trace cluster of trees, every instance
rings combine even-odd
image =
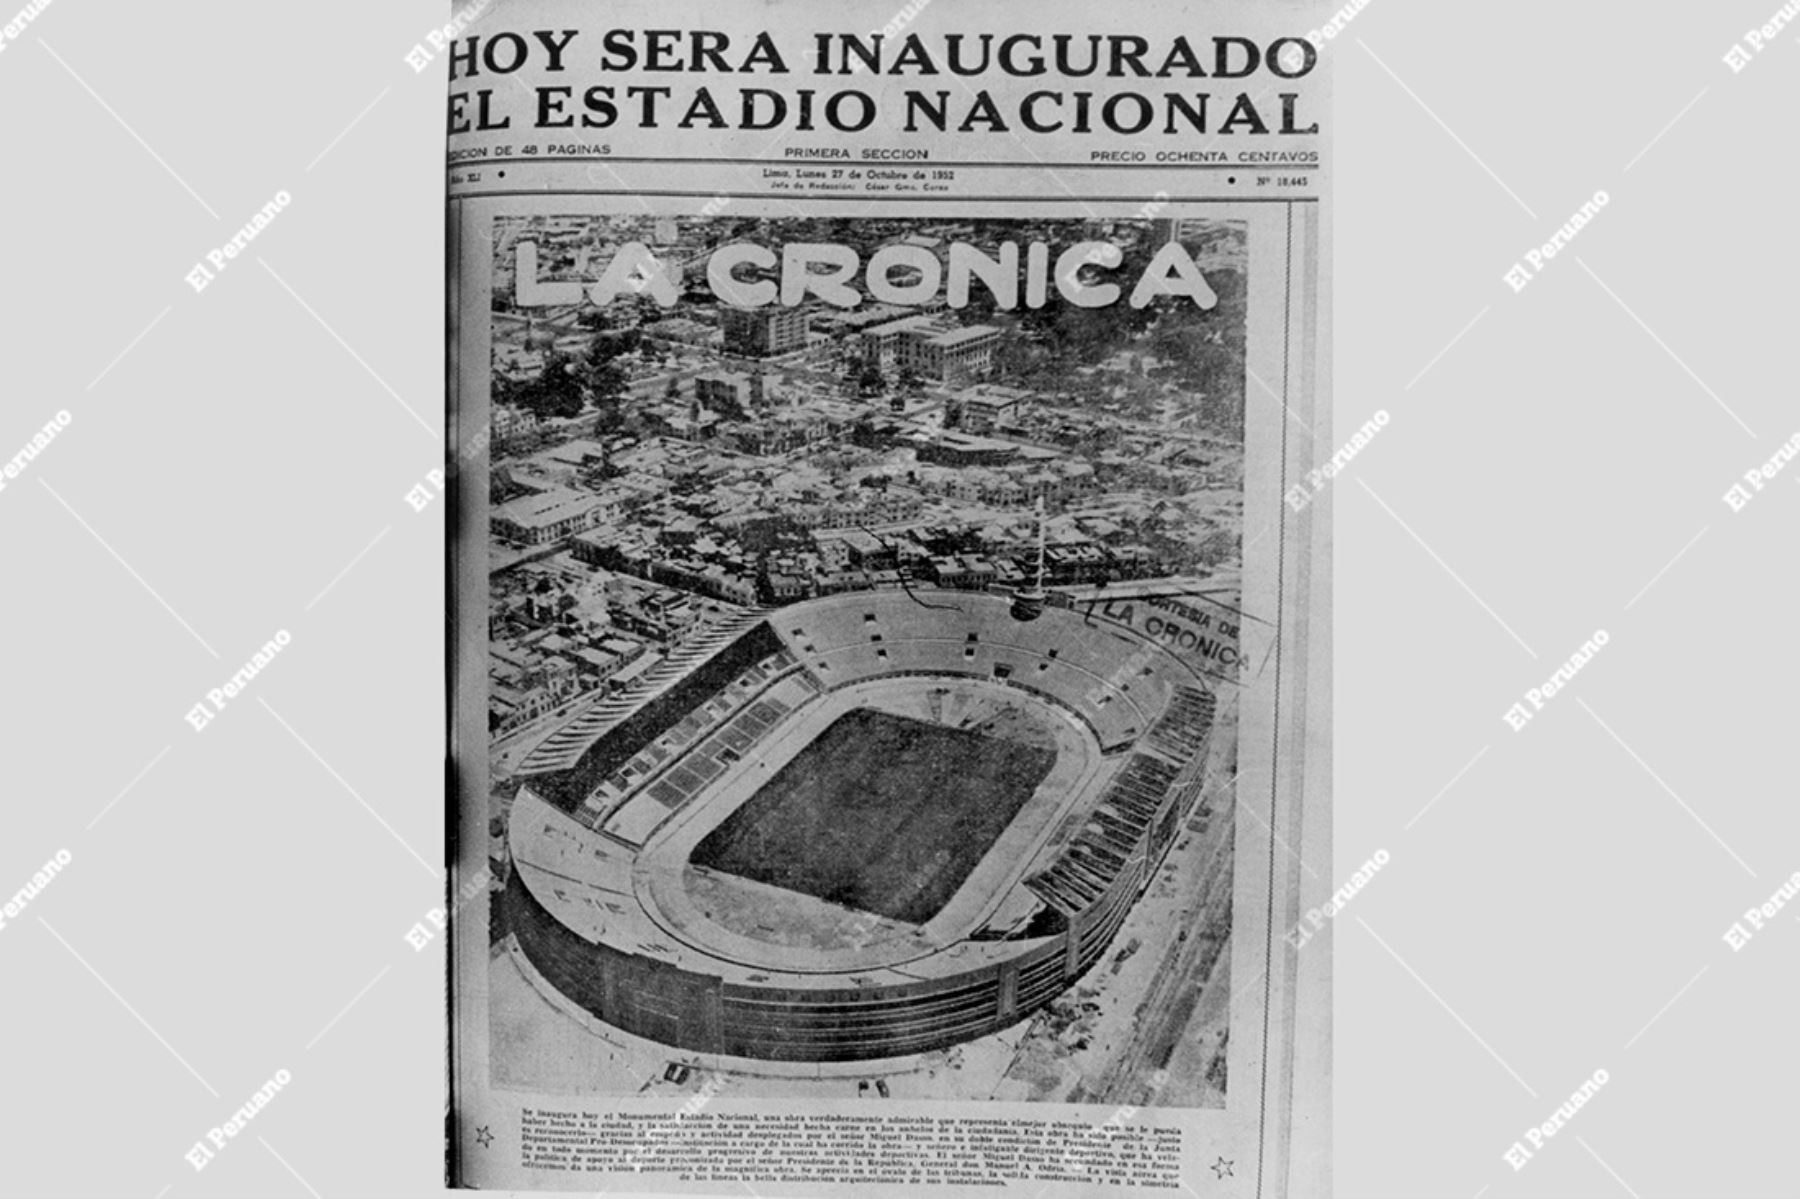
[[[585,404],[578,381],[570,370],[571,358],[554,350],[549,352],[538,375],[527,379],[495,378],[493,390],[494,404],[518,407],[542,419],[578,416]]]
[[[1220,300],[1212,311],[1203,313],[1190,309],[1171,308],[1161,314],[1149,331],[1148,346],[1152,354],[1168,362],[1166,369],[1183,387],[1211,396],[1230,397],[1241,403],[1246,378],[1244,332],[1247,316],[1247,292],[1244,273],[1235,270],[1212,272],[1207,278]]]
[[[1199,310],[1183,297],[1159,297],[1140,310],[1122,302],[1087,310],[1054,300],[1042,309],[996,310],[986,288],[973,287],[963,321],[993,323],[1010,329],[995,353],[995,373],[1048,387],[1059,378],[1066,384],[1070,367],[1098,364],[1129,342],[1144,338],[1152,354],[1166,361],[1160,376],[1194,392],[1241,401],[1246,376],[1243,337],[1247,312],[1246,278],[1241,270],[1209,270],[1206,276],[1220,300],[1212,310]],[[1094,281],[1137,279],[1158,248],[1147,234],[1121,246],[1124,261],[1112,272],[1084,266]],[[1048,239],[1053,260],[1068,246],[1091,237],[1093,231],[1083,225],[1053,225]],[[991,231],[994,237],[1017,234],[1002,228]]]
[[[842,381],[846,389],[865,399],[891,395],[915,395],[923,389],[925,381],[910,365],[902,365],[891,382],[876,362],[867,360],[857,351],[853,350],[846,353],[843,359]]]
[[[887,380],[875,362],[865,360],[859,353],[852,351],[844,355],[842,382],[847,391],[861,398],[872,398],[885,394],[888,387]]]
[[[516,406],[542,419],[570,419],[592,409],[596,416],[595,437],[610,449],[611,440],[623,431],[630,378],[619,360],[629,354],[660,356],[661,352],[634,326],[616,329],[608,325],[604,314],[598,311],[583,315],[580,323],[594,331],[585,350],[577,356],[550,349],[538,374],[522,380],[496,378],[492,397],[496,404]]]

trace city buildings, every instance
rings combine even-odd
[[[765,398],[762,377],[735,371],[716,371],[698,375],[694,381],[694,396],[703,404],[748,413],[760,406]]]
[[[915,314],[869,327],[860,333],[863,361],[884,372],[909,370],[922,378],[949,383],[971,380],[988,374],[992,369],[994,352],[1001,339],[1001,329],[985,324],[962,326],[952,316]]]
[[[995,384],[979,384],[960,391],[954,403],[961,428],[968,432],[978,434],[986,433],[1000,427],[1014,425],[1031,393],[1023,389]]]
[[[1041,504],[1047,588],[1229,573],[1239,558],[1242,506],[1241,390],[1201,391],[1150,338],[1122,332],[1112,344],[1075,349],[1054,328],[1019,315],[873,303],[842,310],[811,299],[799,306],[732,307],[694,299],[670,309],[624,300],[605,311],[606,334],[639,347],[618,359],[629,382],[616,422],[602,428],[592,407],[571,418],[496,406],[490,446],[490,532],[494,543],[492,721],[497,729],[528,730],[591,693],[609,693],[744,612],[840,594],[889,595],[921,587],[1004,597],[1035,583]],[[497,313],[494,376],[521,383],[541,371],[541,344],[593,336],[580,321],[590,312]],[[870,245],[983,237],[969,225],[891,224],[866,230]],[[1204,242],[1221,264],[1242,256],[1242,231],[1209,227],[1179,231]],[[788,240],[832,241],[846,235],[799,220],[775,222]],[[704,256],[708,224],[682,223],[683,255]],[[565,272],[578,271],[583,238],[566,230]],[[605,239],[636,236],[631,219],[618,217]]]
[[[531,547],[554,543],[593,526],[602,508],[600,497],[564,488],[552,489],[511,500],[499,507],[492,515],[493,529],[498,536],[517,545]]]
[[[945,328],[940,325],[912,328],[901,339],[898,358],[901,369],[910,369],[920,376],[943,382],[957,382],[986,375],[992,369],[994,352],[1001,339],[1001,332],[996,326],[984,325]]]
[[[759,308],[724,306],[720,311],[724,350],[730,354],[760,358],[772,357],[805,348],[809,328],[809,314],[802,308],[773,304]]]

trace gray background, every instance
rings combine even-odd
[[[1792,134],[1800,45],[1791,27],[1737,74],[1720,60],[1778,4],[1477,6],[1374,0],[1327,49],[1336,71],[1336,423],[1325,452],[1379,409],[1392,421],[1331,486],[1337,541],[1336,880],[1384,848],[1392,860],[1335,920],[1338,1193],[1357,1196],[1793,1195],[1795,906],[1734,953],[1722,934],[1800,867],[1788,748],[1793,732],[1795,466],[1737,513],[1720,496],[1794,434]],[[415,513],[402,497],[442,460],[442,62],[417,75],[403,58],[446,13],[439,3],[167,6],[58,0],[0,53],[6,158],[2,460],[64,408],[74,422],[0,494],[7,625],[5,752],[10,810],[0,845],[0,893],[8,897],[60,848],[74,861],[0,936],[0,1193],[27,1195],[421,1195],[437,1190],[443,1104],[441,941],[418,953],[404,937],[440,900],[443,502]],[[1501,276],[1601,188],[1612,202],[1522,293]],[[281,1068],[293,1082],[201,1173],[181,1157]],[[282,628],[293,643],[202,732],[182,716]],[[1601,628],[1610,645],[1521,732],[1500,717]],[[1500,1156],[1599,1068],[1611,1081],[1519,1172]],[[183,277],[282,189],[293,202],[203,293]]]

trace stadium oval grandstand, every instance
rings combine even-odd
[[[852,1061],[922,1053],[1007,1028],[1054,998],[1100,959],[1201,793],[1216,702],[1211,683],[1174,649],[1052,605],[1027,624],[1014,619],[1007,599],[977,593],[882,591],[845,594],[742,617],[662,663],[633,689],[573,716],[526,755],[507,827],[511,865],[503,906],[517,961],[539,989],[627,1032],[695,1053],[790,1062]]]

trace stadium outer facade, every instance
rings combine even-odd
[[[507,830],[512,866],[503,899],[513,951],[528,979],[607,1024],[684,1051],[771,1061],[828,1063],[916,1054],[997,1032],[1049,1002],[1100,959],[1200,795],[1215,704],[1218,645],[1202,636],[1169,637],[1174,619],[1151,619],[1152,640],[1123,622],[1055,607],[1024,623],[996,596],[938,591],[854,593],[743,616],[661,664],[628,693],[602,701],[545,738],[525,759]],[[836,716],[862,707],[885,708],[951,724],[1006,710],[1057,744],[1057,764],[935,917],[919,927],[694,868],[687,854]]]

